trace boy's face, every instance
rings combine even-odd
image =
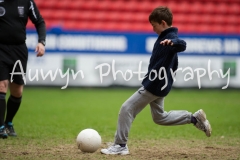
[[[165,28],[166,30],[165,25],[163,21],[159,24],[158,22],[152,21],[150,22],[153,28],[153,31],[157,33],[158,35],[162,34],[160,33],[165,30]]]

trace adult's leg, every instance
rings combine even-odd
[[[8,124],[8,123],[12,123],[13,119],[17,112],[20,106],[21,102],[22,94],[24,86],[25,85],[20,85],[13,82],[9,84],[10,91],[10,95],[8,99],[7,106],[7,111],[5,123]]]
[[[4,81],[0,81],[0,127],[4,125],[4,121],[6,108],[6,97],[5,99],[8,87],[8,80],[2,80]]]
[[[130,130],[131,125],[137,114],[150,103],[150,102],[154,100],[158,97],[145,90],[142,86],[138,91],[137,91],[128,99],[124,102],[120,110],[118,120],[117,130],[115,134],[115,144],[126,144],[128,139],[128,134]]]
[[[192,113],[184,110],[173,110],[168,112],[164,111],[164,97],[160,97],[150,103],[152,117],[154,122],[157,124],[162,125],[179,125],[191,123],[191,119]]]
[[[5,123],[10,125],[11,127],[13,119],[17,112],[20,106],[22,97],[22,94],[24,86],[24,77],[21,76],[23,75],[13,75],[15,76],[11,77],[11,83],[9,83],[10,93],[7,104],[7,112],[6,116]],[[11,68],[11,72],[22,72],[26,73],[27,64],[28,56],[28,50],[25,43],[20,45],[13,45],[11,46],[12,56],[13,58],[12,63],[17,66],[15,68]],[[16,63],[19,62],[19,59],[21,63]]]

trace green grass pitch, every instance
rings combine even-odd
[[[103,144],[113,141],[119,110],[123,102],[135,92],[138,88],[69,88],[62,90],[59,88],[42,88],[26,87],[24,91],[22,104],[18,113],[13,121],[18,137],[14,138],[10,137],[5,140],[0,140],[0,149],[5,148],[0,153],[0,159],[54,159],[56,155],[58,160],[57,152],[64,159],[113,159],[113,157],[105,157],[98,152],[89,157],[78,150],[75,143],[76,136],[82,130],[88,128],[92,128],[98,131],[102,138]],[[233,158],[240,158],[240,155],[236,153],[240,150],[240,90],[234,90],[177,89],[173,89],[165,99],[165,110],[186,110],[193,112],[201,108],[205,111],[213,129],[212,136],[208,139],[204,133],[194,128],[192,124],[180,126],[159,126],[152,121],[149,105],[138,115],[132,125],[129,136],[130,153],[133,147],[133,155],[125,159],[141,159],[136,155],[134,158],[134,151],[138,151],[137,147],[148,142],[153,147],[162,141],[165,142],[179,140],[193,141],[195,140],[212,147],[218,144],[223,148],[226,146],[234,147],[237,151]],[[61,150],[59,146],[63,148],[71,148],[73,157],[69,152],[65,153],[65,149]],[[205,155],[205,158],[214,159],[213,155]],[[173,157],[175,160],[179,157]],[[50,150],[55,147],[54,151]]]

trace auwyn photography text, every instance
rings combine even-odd
[[[31,76],[31,69],[28,70],[28,74],[24,73],[22,65],[20,60],[18,60],[14,65],[13,69],[11,73],[11,83],[13,80],[13,76],[16,75],[22,75],[24,82],[25,86],[26,84],[26,76],[28,77],[29,81],[39,80],[39,74],[38,74],[40,71],[41,78],[44,80],[49,76],[52,82],[56,79],[58,72],[60,76],[62,79],[66,78],[66,84],[60,89],[66,89],[69,83],[69,78],[71,74],[74,81],[77,77],[79,73],[82,79],[84,79],[84,73],[81,69],[75,73],[74,70],[68,68],[66,72],[64,74],[62,70],[57,68],[54,73],[51,69],[44,75],[43,71],[42,69],[38,70],[37,68],[35,75]],[[180,71],[185,72],[184,81],[194,80],[194,75],[196,72],[196,76],[198,84],[199,90],[201,87],[201,78],[205,76],[207,74],[209,78],[209,81],[213,79],[212,75],[215,74],[219,77],[217,78],[223,78],[227,77],[227,81],[226,85],[222,87],[222,89],[226,89],[228,87],[230,79],[230,67],[224,75],[223,71],[221,69],[217,70],[211,70],[211,60],[208,60],[208,66],[207,70],[203,68],[197,68],[193,70],[191,67],[179,68],[175,71],[174,72],[171,68],[170,71],[171,75],[174,81],[176,81],[175,74]],[[116,78],[117,74],[121,74],[125,81],[128,81],[132,79],[133,75],[138,75],[138,80],[141,81],[145,78],[147,78],[146,76],[142,77],[140,76],[145,73],[146,75],[146,72],[142,71],[142,61],[139,62],[138,70],[137,71],[133,71],[129,69],[124,72],[120,70],[115,70],[115,60],[113,60],[111,65],[107,63],[102,63],[94,68],[99,70],[99,74],[100,82],[103,83],[103,77],[109,76],[109,74],[112,74],[113,79],[116,80]],[[165,68],[161,67],[158,71],[156,70],[151,70],[148,77],[150,81],[154,81],[157,77],[159,80],[163,80],[165,81],[165,85],[161,88],[162,90],[167,86],[168,82],[167,72]],[[15,72],[15,67],[16,69],[17,65],[19,65],[21,72]],[[104,69],[105,72],[103,72],[103,67],[107,67],[107,70]]]

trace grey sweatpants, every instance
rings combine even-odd
[[[159,97],[154,95],[146,90],[142,87],[137,91],[128,99],[124,102],[120,110],[118,120],[117,130],[115,134],[115,144],[126,144],[128,139],[128,135],[131,125],[137,114],[141,111],[142,111],[149,103],[151,108],[151,112],[153,120],[156,124],[169,126],[172,125],[178,125],[187,124],[191,122],[191,117],[192,113],[187,111],[182,110],[178,110],[170,111],[168,112],[164,111],[164,97]]]

